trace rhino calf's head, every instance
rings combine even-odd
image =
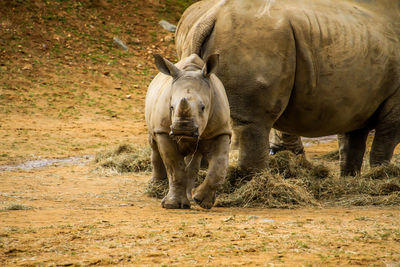
[[[201,136],[207,125],[210,113],[212,112],[212,92],[210,78],[211,73],[215,72],[218,64],[218,55],[211,55],[202,67],[195,64],[187,66],[183,69],[179,69],[172,63],[160,55],[157,54],[154,56],[156,65],[159,71],[173,78],[171,91],[170,104],[170,109],[171,127],[170,136],[191,140],[196,140]]]

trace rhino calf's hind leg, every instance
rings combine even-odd
[[[156,143],[154,140],[150,139],[150,145],[152,150],[151,157],[152,166],[153,168],[151,182],[155,182],[155,183],[163,181],[167,179],[167,175],[165,167]]]
[[[158,146],[159,152],[164,162],[168,177],[169,183],[169,190],[167,194],[162,201],[162,208],[173,209],[190,208],[190,203],[187,197],[186,193],[187,181],[185,173],[185,169],[186,165],[184,161],[184,157],[180,154],[174,141],[170,139],[168,135],[164,134],[158,134],[156,137],[156,142]]]
[[[203,208],[208,209],[212,208],[215,202],[216,198],[216,193],[217,191],[223,183],[227,172],[227,168],[229,163],[229,145],[230,139],[228,135],[221,135],[214,139],[209,141],[204,141],[204,145],[202,151],[203,154],[209,162],[209,166],[206,178],[205,179],[202,184],[197,187],[193,192],[193,200]]]
[[[364,155],[366,147],[366,140],[368,135],[369,129],[359,129],[342,135],[338,135],[339,146],[340,166],[340,176],[354,176],[358,173],[360,173]]]

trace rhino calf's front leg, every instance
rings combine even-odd
[[[180,154],[174,141],[170,139],[168,135],[164,134],[158,134],[156,138],[159,151],[162,159],[165,165],[169,181],[169,190],[167,195],[163,198],[162,203],[163,208],[171,209],[190,208],[190,203],[187,197],[186,192],[187,182],[185,170],[186,165],[184,161],[184,157]]]
[[[202,184],[197,187],[193,192],[193,200],[203,208],[208,209],[212,208],[215,202],[216,196],[216,192],[223,183],[224,179],[226,175],[229,162],[229,147],[230,139],[229,135],[222,135],[211,140],[203,141],[202,148],[202,152],[208,161],[209,165],[208,172],[206,177]]]

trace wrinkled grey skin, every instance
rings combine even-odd
[[[400,0],[357,1],[343,0],[205,0],[196,3],[187,9],[179,22],[176,34],[176,46],[180,58],[196,52],[203,58],[215,53],[220,54],[220,64],[216,74],[224,84],[229,100],[234,131],[239,143],[239,165],[245,169],[261,169],[267,166],[268,138],[271,127],[300,136],[315,137],[336,134],[343,134],[341,145],[341,175],[354,175],[360,171],[368,132],[372,129],[376,130],[370,156],[371,167],[390,161],[395,147],[400,141]]]
[[[217,69],[218,55],[211,55],[205,64],[198,55],[191,55],[184,58],[175,65],[157,54],[155,58],[156,65],[160,72],[153,80],[149,86],[146,98],[145,116],[149,132],[149,141],[152,149],[153,183],[169,178],[169,192],[162,201],[162,207],[170,209],[181,208],[190,208],[190,201],[192,197],[192,190],[199,171],[202,156],[210,163],[205,181],[193,191],[193,200],[203,208],[210,209],[214,204],[217,190],[225,178],[228,164],[230,137],[231,137],[229,104],[223,85],[213,72]]]

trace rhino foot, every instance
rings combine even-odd
[[[164,197],[161,203],[163,208],[170,209],[190,209],[190,203],[186,196],[187,195],[185,195],[181,197],[171,196],[170,194],[166,194],[168,195]]]
[[[193,191],[193,200],[204,209],[211,209],[213,206],[215,202],[216,198],[216,192],[212,190],[205,190],[201,185]]]

